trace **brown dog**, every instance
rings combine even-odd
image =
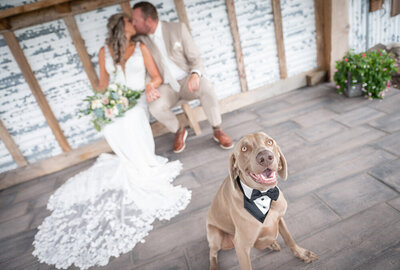
[[[251,269],[250,252],[252,247],[262,250],[268,248],[279,251],[280,247],[276,240],[279,232],[284,240],[285,244],[289,247],[295,256],[308,263],[318,258],[314,253],[297,245],[290,234],[283,218],[287,208],[287,203],[282,193],[277,187],[277,172],[281,179],[286,180],[287,176],[287,166],[285,158],[276,142],[263,132],[244,136],[237,144],[229,160],[229,175],[223,182],[212,203],[207,215],[207,237],[210,249],[210,269],[218,269],[217,258],[218,251],[222,249],[230,249],[234,247],[242,270]]]

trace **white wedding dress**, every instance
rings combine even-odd
[[[144,93],[137,105],[128,111],[122,118],[118,118],[104,128],[103,133],[107,141],[116,155],[101,154],[93,166],[71,178],[50,197],[47,208],[52,211],[51,215],[45,218],[36,235],[33,244],[35,248],[33,254],[42,262],[64,269],[74,265],[84,270],[95,265],[106,265],[112,255],[116,257],[129,251],[139,242],[144,242],[144,238],[152,228],[152,224],[155,219],[168,220],[176,215],[187,206],[191,198],[191,191],[179,186],[174,186],[170,183],[180,172],[182,165],[179,161],[168,162],[166,158],[155,155],[154,150],[154,142],[150,126]],[[109,75],[114,74],[114,83],[126,84],[131,89],[136,90],[145,89],[145,68],[139,44],[137,44],[135,51],[125,64],[125,75],[120,65],[115,66],[106,45],[106,69]]]

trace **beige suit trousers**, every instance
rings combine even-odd
[[[170,132],[174,133],[178,131],[180,125],[176,115],[171,110],[177,103],[180,99],[189,100],[199,99],[210,125],[214,127],[221,125],[221,117],[218,100],[212,85],[206,78],[202,77],[200,79],[200,86],[198,90],[193,92],[188,92],[188,82],[189,76],[178,81],[181,87],[179,92],[173,90],[169,84],[163,84],[157,88],[160,91],[161,97],[153,102],[149,103],[149,111],[156,119],[167,127]]]

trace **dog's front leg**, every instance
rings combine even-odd
[[[252,270],[250,258],[250,253],[251,247],[247,245],[240,241],[234,241],[235,250],[237,255],[241,270]]]
[[[281,218],[279,222],[279,232],[284,240],[285,244],[289,247],[295,256],[307,263],[309,263],[313,261],[319,257],[314,253],[297,245],[294,240],[289,231],[283,218]]]

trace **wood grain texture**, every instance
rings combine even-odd
[[[276,42],[279,61],[280,75],[281,79],[283,79],[287,78],[287,74],[286,59],[284,42],[283,37],[282,16],[281,11],[280,0],[270,0],[272,1],[272,5],[274,18],[274,23]]]
[[[128,1],[120,3],[121,8],[123,13],[125,13],[130,17],[132,17],[132,10],[130,4],[130,3],[131,2]]]
[[[226,4],[228,15],[230,27],[234,43],[234,47],[239,78],[241,87],[241,91],[244,92],[248,91],[248,87],[246,74],[244,61],[243,54],[241,46],[241,43],[236,15],[234,1],[232,0],[226,0],[225,2]]]
[[[67,15],[69,16],[64,17],[64,21],[70,34],[72,40],[74,44],[85,71],[87,75],[91,85],[93,89],[97,89],[98,83],[98,79],[97,75],[87,51],[85,44],[82,38],[74,17],[71,15]]]
[[[315,20],[316,36],[317,58],[317,62],[318,68],[323,69],[325,68],[325,56],[324,49],[325,51],[324,40],[324,3],[327,1],[321,0],[314,0]]]
[[[70,0],[43,0],[24,5],[14,7],[3,10],[0,11],[0,19],[9,17],[23,13],[27,13],[33,11],[49,7],[59,4],[60,4],[72,1]]]
[[[17,163],[19,167],[25,166],[28,164],[18,147],[9,133],[3,122],[2,122],[0,118],[0,138],[3,142],[16,163]]]
[[[3,33],[4,38],[10,49],[19,67],[35,98],[45,117],[48,124],[52,131],[60,146],[64,152],[72,150],[62,131],[47,101],[45,96],[42,91],[36,78],[35,77],[31,68],[14,33],[12,31]]]
[[[185,23],[189,31],[190,31],[190,27],[188,18],[184,2],[183,0],[174,0],[176,11],[178,15],[179,21]]]

